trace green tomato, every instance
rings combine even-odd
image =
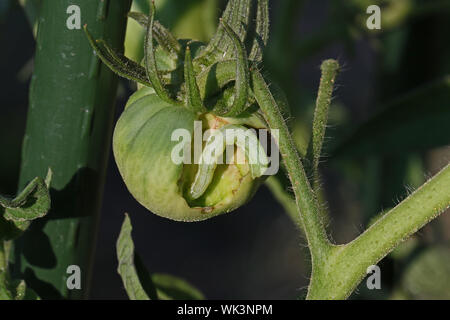
[[[248,202],[265,177],[253,178],[247,161],[243,164],[218,164],[214,172],[213,178],[206,190],[200,197],[194,199],[190,196],[189,191],[199,166],[194,164],[177,164],[171,159],[172,150],[180,142],[172,140],[172,133],[177,129],[186,129],[193,138],[194,121],[203,121],[203,131],[212,127],[216,128],[231,123],[237,123],[255,127],[264,127],[264,123],[260,119],[256,113],[235,119],[220,118],[210,113],[198,115],[184,107],[170,104],[161,100],[151,88],[142,88],[131,96],[115,128],[113,142],[113,149],[116,162],[122,177],[129,191],[139,203],[157,215],[177,221],[195,221],[204,220],[233,210]],[[235,147],[235,153],[243,152],[240,148]]]

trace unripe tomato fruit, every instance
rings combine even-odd
[[[113,140],[113,148],[115,159],[121,175],[129,191],[138,202],[154,213],[163,217],[178,221],[197,221],[207,219],[220,214],[229,212],[241,206],[250,200],[259,185],[263,182],[263,177],[252,179],[248,163],[242,164],[219,164],[215,170],[213,180],[203,195],[197,199],[190,198],[187,191],[191,185],[198,166],[194,164],[176,164],[171,158],[173,148],[179,142],[171,140],[172,132],[177,129],[185,129],[193,135],[195,119],[203,122],[203,131],[213,126],[216,128],[233,120],[219,117],[209,114],[197,115],[184,107],[170,104],[161,100],[151,88],[142,88],[132,95],[115,128]],[[256,118],[250,116],[251,120],[247,118],[239,123],[248,122],[254,124]],[[235,152],[243,152],[239,148],[235,147]]]

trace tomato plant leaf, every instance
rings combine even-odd
[[[180,299],[199,300],[204,298],[202,293],[197,289],[184,280],[168,274],[150,274],[147,270],[140,256],[135,250],[134,243],[131,236],[132,228],[131,222],[127,213],[125,217],[117,243],[117,254],[119,263],[118,268],[118,272],[122,279],[125,288],[128,295],[131,300],[165,300]]]
[[[46,180],[39,177],[34,178],[24,189],[18,196],[13,199],[10,199],[0,195],[0,206],[4,208],[0,212],[0,214],[3,210],[3,218],[10,221],[17,222],[24,222],[33,220],[45,216],[49,210],[51,202],[47,183],[50,184],[51,174],[51,170],[49,169]]]
[[[125,214],[125,218],[118,238],[116,247],[118,260],[118,272],[122,279],[126,292],[131,300],[150,300],[149,296],[142,285],[135,265],[135,247],[131,236],[132,228],[131,222],[128,214]]]

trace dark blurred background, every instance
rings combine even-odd
[[[306,148],[316,92],[319,85],[321,60],[336,57],[343,67],[337,83],[327,134],[325,159],[322,164],[324,192],[331,214],[329,233],[336,243],[348,242],[363,231],[375,214],[394,205],[446,164],[450,158],[449,138],[450,125],[435,131],[437,143],[420,144],[394,150],[383,150],[383,142],[372,147],[378,152],[357,153],[351,157],[340,156],[337,151],[356,128],[363,124],[393,99],[450,73],[450,26],[449,1],[326,1],[271,0],[271,38],[266,54],[263,70],[286,91],[292,110],[290,122],[300,150]],[[151,214],[131,197],[121,179],[111,152],[97,243],[91,299],[127,299],[117,271],[115,244],[125,212],[129,213],[133,224],[135,244],[150,272],[168,273],[185,279],[197,287],[210,299],[296,299],[305,295],[308,282],[308,256],[304,240],[288,216],[266,187],[262,187],[249,204],[232,213],[199,223],[176,223]],[[18,1],[0,0],[0,194],[15,194],[19,172],[21,145],[25,127],[28,101],[28,86],[33,68],[34,36],[26,15]],[[409,299],[434,298],[450,299],[450,218],[444,213],[382,262],[382,291],[368,291],[363,284],[351,298],[357,299],[405,298]],[[205,41],[211,34],[225,1],[201,0],[168,0],[157,2],[159,19],[181,37],[193,36]],[[378,2],[382,8],[382,30],[370,33],[365,26],[365,7]],[[122,79],[115,108],[118,117],[134,86]],[[420,141],[422,132],[412,127],[409,136]],[[137,56],[141,53],[129,45],[126,50]],[[450,99],[443,102],[446,109],[450,109]]]

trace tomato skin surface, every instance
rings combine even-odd
[[[176,164],[171,157],[173,149],[180,141],[172,141],[172,133],[177,129],[186,129],[193,138],[194,121],[203,121],[208,127],[208,122],[184,107],[170,104],[161,100],[151,88],[142,88],[130,97],[123,113],[118,121],[114,132],[113,143],[114,157],[122,177],[129,191],[137,201],[153,213],[172,220],[189,222],[204,220],[234,210],[249,201],[264,178],[252,179],[247,164],[242,165],[228,164],[218,165],[213,180],[201,198],[194,200],[190,199],[187,192],[198,166],[189,164]]]

